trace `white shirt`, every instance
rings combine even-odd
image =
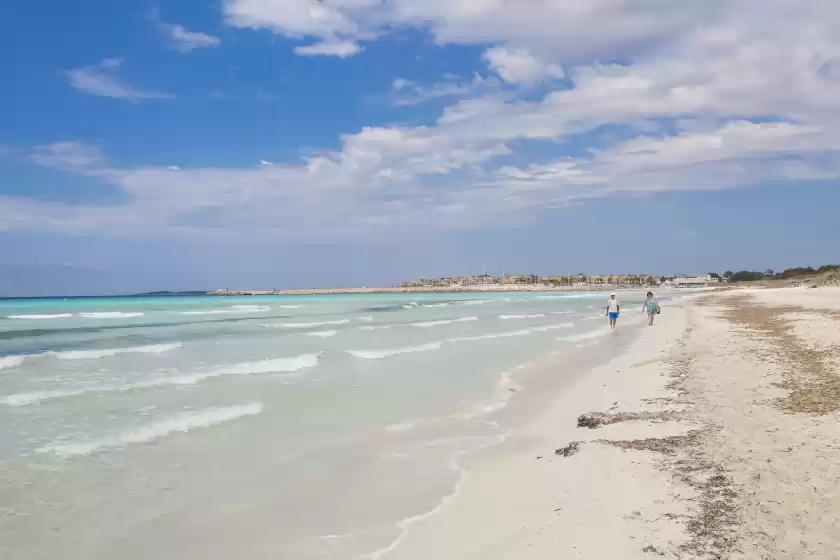
[[[613,313],[618,313],[619,305],[619,303],[617,299],[611,298],[608,301],[608,312]]]

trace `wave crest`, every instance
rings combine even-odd
[[[79,313],[80,317],[92,319],[106,319],[129,318],[144,316],[144,312],[126,312],[115,311],[111,312],[83,312]]]
[[[356,357],[366,359],[381,359],[404,353],[412,353],[436,350],[442,348],[442,341],[436,341],[434,342],[421,345],[378,350],[347,350],[348,353]]]
[[[0,357],[0,370],[15,367],[21,364],[29,356],[23,355],[10,355],[8,356]]]
[[[33,320],[56,319],[71,318],[73,315],[70,313],[62,313],[58,314],[32,314],[16,315],[12,315],[5,317],[8,319],[22,319]]]
[[[345,325],[350,323],[350,319],[345,319],[341,320],[328,321],[314,322],[284,323],[275,323],[263,324],[260,326],[267,328],[276,328],[293,329],[300,328],[298,329],[337,325]]]
[[[241,418],[261,414],[264,405],[258,401],[234,406],[210,408],[181,414],[172,418],[130,430],[124,431],[115,436],[85,442],[69,443],[56,443],[45,446],[37,451],[44,453],[53,453],[62,457],[87,456],[108,449],[120,449],[132,444],[147,443],[175,434],[183,434],[198,429],[214,427]]]
[[[130,353],[136,353],[157,354],[167,352],[181,348],[184,345],[180,342],[132,347],[96,350],[81,350],[61,351],[47,352],[46,354],[51,355],[63,360],[97,359]]]
[[[421,322],[410,323],[411,326],[423,328],[427,328],[444,325],[458,323],[477,321],[479,320],[478,317],[471,316],[469,317],[462,317],[453,319],[441,320],[437,320]]]

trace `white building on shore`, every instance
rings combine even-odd
[[[676,277],[671,280],[666,280],[663,284],[664,287],[677,288],[689,288],[706,287],[717,280],[714,280],[710,274],[705,276],[684,276]]]

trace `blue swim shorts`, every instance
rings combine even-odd
[[[620,313],[614,312],[609,312],[609,318],[612,319],[617,319],[619,314]]]

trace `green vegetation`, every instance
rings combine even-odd
[[[722,276],[730,282],[755,282],[767,279],[778,280],[785,280],[799,278],[811,277],[827,273],[840,271],[840,265],[823,265],[818,268],[808,267],[802,267],[790,268],[776,274],[771,270],[767,270],[763,272],[749,271],[741,271],[733,273],[732,271],[726,271]]]
[[[741,282],[748,281],[753,282],[760,281],[764,279],[764,275],[762,272],[744,271],[740,271],[730,275],[728,279],[730,283],[731,282]]]

